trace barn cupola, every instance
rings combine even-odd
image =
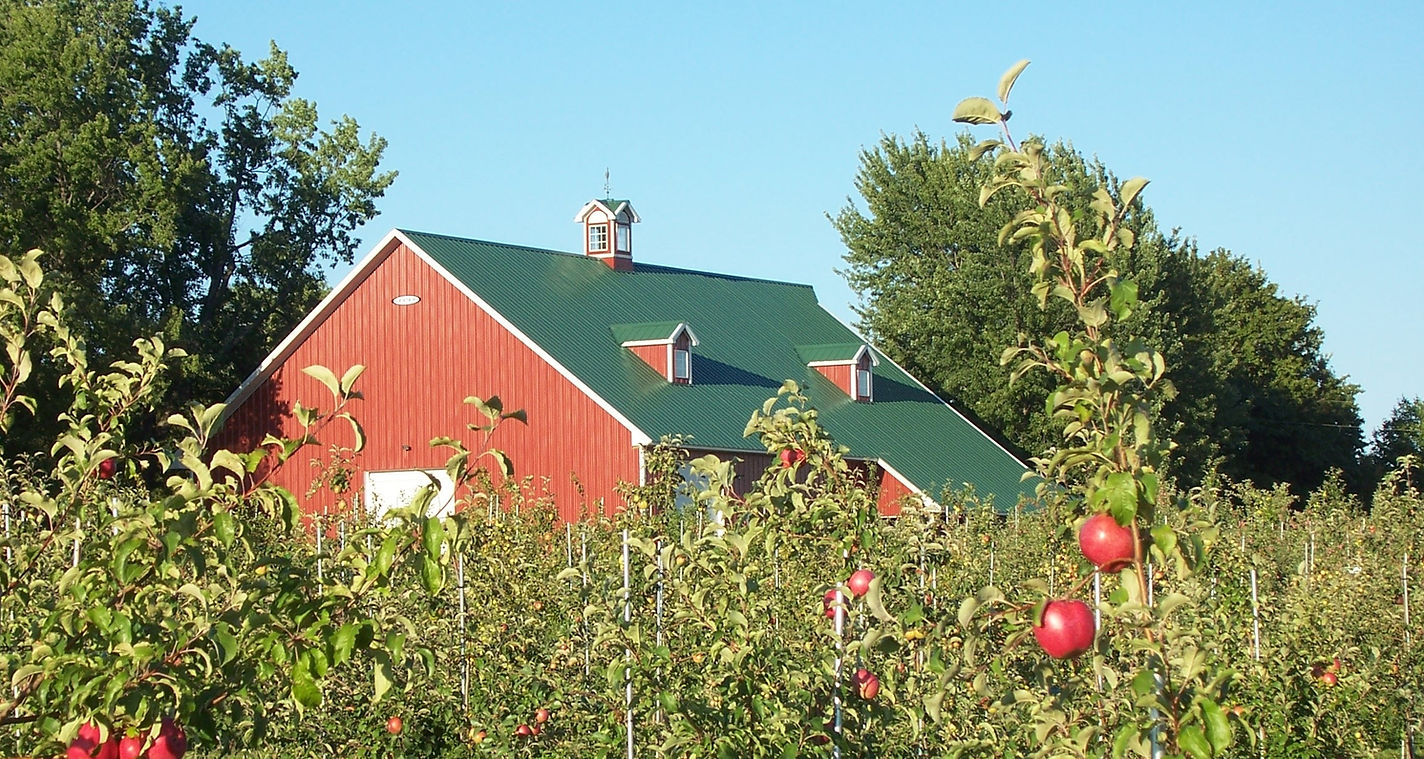
[[[857,402],[868,403],[873,401],[874,367],[880,363],[872,350],[864,343],[845,343],[802,346],[797,346],[797,352],[808,367],[816,371]]]
[[[613,325],[611,330],[616,341],[661,375],[669,384],[692,384],[693,364],[693,349],[699,341],[686,322],[661,322]]]
[[[575,221],[583,225],[585,255],[602,260],[611,268],[618,271],[631,271],[633,267],[631,235],[631,224],[641,221],[636,212],[627,200],[609,199],[594,199],[585,204],[576,216]]]

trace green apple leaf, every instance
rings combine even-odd
[[[1001,119],[1000,113],[991,101],[982,97],[969,97],[961,101],[956,107],[951,118],[954,122],[978,125],[997,124]]]

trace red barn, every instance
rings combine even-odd
[[[681,436],[693,456],[709,452],[738,460],[738,483],[751,483],[771,462],[759,441],[742,437],[749,416],[789,378],[802,385],[828,431],[879,485],[882,508],[889,514],[906,494],[933,501],[945,487],[969,485],[1007,509],[1025,492],[1023,463],[821,307],[808,286],[633,262],[631,224],[640,220],[627,200],[589,201],[575,219],[582,224],[584,251],[573,254],[395,229],[379,242],[231,396],[220,446],[252,449],[269,432],[293,435],[292,405],[330,403],[327,391],[300,369],[318,363],[340,373],[355,363],[367,367],[357,386],[365,398],[353,408],[368,436],[366,448],[352,460],[353,490],[368,508],[402,497],[444,467],[449,451],[428,445],[435,436],[460,435],[475,418],[463,398],[500,396],[506,409],[524,409],[530,423],[505,425],[492,443],[509,454],[520,476],[533,476],[535,488],[552,495],[563,518],[573,520],[587,509],[613,510],[621,504],[614,487],[642,481],[645,449],[667,436]],[[319,475],[314,463],[328,452],[307,449],[275,477],[300,497]],[[350,444],[346,428],[331,427],[321,436],[326,444]],[[331,496],[318,493],[306,501],[312,511],[332,506]]]

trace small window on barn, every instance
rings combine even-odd
[[[588,248],[589,252],[602,252],[608,250],[608,227],[605,223],[588,226]]]
[[[856,368],[856,390],[855,397],[857,401],[868,402],[872,401],[872,389],[873,375],[869,366],[862,366]]]
[[[691,378],[691,355],[689,350],[680,348],[673,351],[673,381],[679,383],[686,384],[690,384]]]

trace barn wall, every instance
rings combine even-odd
[[[812,367],[824,376],[849,396],[851,389],[852,365],[848,364],[824,365],[819,365]]]
[[[288,412],[294,400],[327,409],[332,405],[326,389],[300,371],[302,367],[321,363],[340,375],[351,364],[367,366],[356,386],[365,397],[351,408],[368,434],[367,448],[353,462],[359,471],[444,467],[450,450],[431,448],[429,440],[442,435],[460,438],[473,450],[483,450],[483,441],[465,425],[484,421],[463,398],[500,396],[506,410],[524,409],[530,425],[511,422],[502,426],[490,444],[510,454],[517,478],[532,478],[526,493],[552,495],[563,519],[571,519],[601,498],[607,513],[621,502],[613,492],[618,480],[638,480],[638,454],[626,429],[406,247],[394,242],[395,248],[283,362],[278,370],[232,416],[218,445],[245,449],[254,447],[267,432],[277,429],[289,436],[299,432]],[[315,478],[312,462],[330,445],[351,445],[352,435],[342,422],[321,432],[322,449],[300,452],[273,480],[292,490],[312,513],[333,507],[337,500],[328,493],[302,498]],[[418,294],[419,304],[394,306],[393,297]],[[352,495],[358,497],[364,482],[357,476]],[[581,496],[571,477],[576,476],[586,496]]]
[[[632,346],[627,348],[655,370],[658,374],[666,379],[670,376],[669,362],[670,360],[668,344],[658,344],[656,345]]]

